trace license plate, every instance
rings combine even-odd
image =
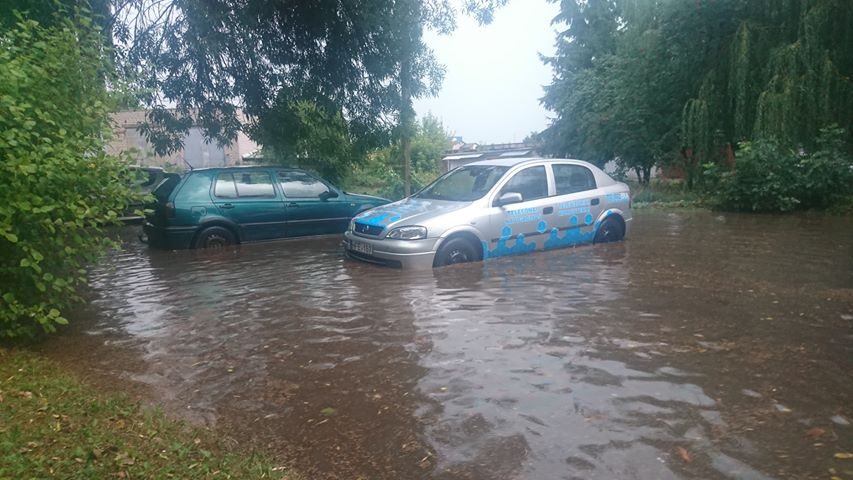
[[[373,255],[373,246],[369,244],[355,241],[351,241],[350,250],[367,255]]]

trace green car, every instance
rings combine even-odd
[[[339,234],[347,229],[351,218],[363,211],[390,202],[383,198],[346,193],[305,171],[291,168],[275,167],[224,167],[193,170],[182,175],[168,174],[153,192],[156,201],[143,226],[142,240],[157,248],[174,249],[222,247],[240,243],[313,235]]]

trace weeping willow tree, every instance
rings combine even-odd
[[[771,138],[791,148],[814,149],[821,129],[834,123],[846,129],[847,148],[853,147],[850,134],[853,112],[853,2],[848,0],[563,0],[556,24],[565,28],[558,35],[556,56],[543,59],[554,69],[553,83],[546,88],[543,104],[557,114],[542,136],[547,153],[585,158],[602,163],[613,158],[632,168],[674,163],[683,167],[690,187],[704,163],[732,160],[736,146],[743,141]]]
[[[693,150],[694,162],[718,162],[723,159],[726,146],[749,140],[774,139],[787,146],[808,151],[815,147],[821,129],[833,124],[847,128],[847,146],[853,145],[850,129],[853,118],[853,3],[847,0],[753,0],[743,3],[738,10],[742,15],[737,29],[727,43],[725,53],[710,70],[704,73],[703,82],[696,96],[687,101],[682,112],[682,143]],[[724,139],[722,146],[715,138]]]

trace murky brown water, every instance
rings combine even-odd
[[[312,478],[370,479],[805,478],[853,477],[853,460],[834,459],[835,453],[853,450],[853,220],[820,216],[742,216],[695,212],[640,212],[631,238],[623,243],[536,254],[426,272],[399,272],[343,260],[338,238],[301,240],[245,247],[234,253],[156,252],[133,242],[98,269],[92,280],[91,304],[74,315],[75,329],[46,343],[44,351],[106,388],[129,389],[179,415],[211,425],[242,442],[266,446]]]

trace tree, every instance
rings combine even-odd
[[[111,244],[100,232],[102,227],[113,222],[132,197],[124,181],[127,172],[120,161],[105,154],[105,140],[111,132],[108,111],[110,100],[103,79],[109,67],[103,48],[103,34],[86,11],[67,10],[43,24],[18,14],[14,23],[0,34],[0,204],[0,338],[27,336],[55,330],[56,325],[65,324],[64,311],[77,299],[76,288],[85,282],[85,265]]]
[[[295,129],[301,132],[300,116],[291,113],[301,101],[311,103],[330,116],[343,118],[355,146],[380,146],[394,131],[408,153],[414,115],[411,99],[436,91],[443,72],[422,40],[423,29],[452,30],[456,12],[448,0],[367,0],[356,2],[325,0],[306,2],[207,0],[127,0],[118,10],[118,31],[125,47],[121,56],[131,78],[135,78],[144,104],[152,109],[147,133],[160,152],[178,148],[184,133],[194,124],[201,126],[209,137],[226,143],[244,126],[232,102],[237,101],[258,133]],[[487,21],[491,11],[506,0],[467,0],[463,9]],[[295,148],[296,140],[277,144],[278,152]],[[297,124],[266,125],[268,119],[288,120]]]
[[[846,125],[853,123],[853,32],[853,3],[834,0],[759,0],[725,0],[686,2],[674,0],[580,0],[561,2],[561,14],[555,20],[568,26],[558,37],[556,56],[544,60],[554,68],[554,79],[543,98],[543,104],[558,115],[542,136],[549,153],[582,157],[601,163],[614,158],[637,171],[641,181],[646,181],[652,164],[677,163],[685,169],[689,188],[700,175],[702,163],[730,161],[734,146],[745,140],[777,138],[784,146],[815,150],[820,129],[833,124]],[[848,130],[846,144],[853,147],[853,137]]]
[[[421,189],[437,177],[440,171],[440,160],[451,145],[451,136],[439,119],[431,114],[427,114],[415,123],[411,143],[411,183],[415,190]],[[399,162],[401,146],[397,144],[370,152],[366,164],[358,167],[348,179],[349,188],[372,193],[396,199],[406,196],[402,169],[403,165]]]

